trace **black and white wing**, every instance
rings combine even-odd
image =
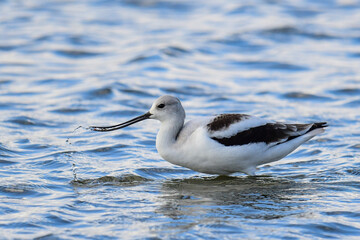
[[[270,122],[260,118],[242,114],[222,114],[213,118],[207,125],[210,138],[225,146],[237,146],[255,143],[265,143],[269,145],[277,145],[291,140],[299,136],[301,136],[317,128],[323,128],[327,126],[326,122],[322,122],[305,124],[290,124],[275,122]]]

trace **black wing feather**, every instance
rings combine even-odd
[[[327,126],[326,122],[318,122],[320,123],[306,124],[292,124],[274,123],[270,123],[260,126],[256,127],[240,132],[233,136],[226,138],[222,138],[212,137],[212,139],[226,146],[235,146],[244,145],[252,143],[265,142],[266,144],[275,143],[281,143],[292,140],[297,137],[307,133],[313,130],[318,128],[322,128]],[[307,128],[308,130],[304,132]]]

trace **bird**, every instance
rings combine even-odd
[[[170,95],[164,95],[155,100],[149,111],[142,115],[125,122],[111,126],[90,126],[89,130],[104,132],[117,130],[147,119],[154,119],[160,121],[161,125],[156,138],[156,147],[160,156],[170,163],[203,173],[217,175],[229,175],[239,172],[254,176],[258,166],[280,160],[295,150],[302,144],[319,134],[325,132],[324,128],[328,126],[326,122],[319,122],[300,124],[291,124],[267,120],[259,117],[238,113],[227,113],[193,119],[185,122],[185,111],[179,99]]]

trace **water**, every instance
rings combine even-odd
[[[356,0],[320,1],[165,1],[155,0],[115,1],[103,0],[77,1],[1,0],[0,6],[0,239],[259,239],[267,238],[278,239],[356,239],[360,237],[359,151],[360,143],[360,2]],[[240,112],[288,122],[328,121],[330,125],[325,134],[311,140],[285,159],[259,169],[257,178],[236,174],[231,177],[218,177],[199,173],[172,165],[161,159],[155,150],[155,137],[160,123],[149,120],[116,132],[100,133],[87,131],[86,126],[115,124],[146,112],[154,99],[163,94],[175,95],[181,99],[189,118],[218,113]]]

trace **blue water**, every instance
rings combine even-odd
[[[256,1],[96,0],[59,1],[53,0],[1,0],[0,5],[0,239],[282,239],[356,239],[360,238],[360,9],[360,2],[356,0],[318,1]],[[85,129],[88,125],[111,125],[127,120],[147,111],[154,99],[163,94],[175,95],[182,100],[188,119],[219,113],[245,113],[280,121],[299,122],[327,121],[330,125],[326,132],[306,143],[290,156],[276,163],[260,167],[256,178],[237,173],[232,177],[218,177],[199,173],[167,163],[155,151],[155,138],[160,123],[149,120],[116,132],[104,133],[91,132]]]

